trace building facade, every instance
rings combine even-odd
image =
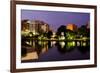
[[[49,31],[49,25],[46,23],[42,21],[38,20],[34,20],[30,21],[28,20],[22,20],[21,30],[25,32],[27,31],[25,30],[28,30],[34,34],[35,35],[36,34],[45,33]]]
[[[22,20],[21,25],[21,30],[24,31],[30,30],[30,21],[28,20]]]
[[[77,30],[77,26],[74,24],[67,24],[66,27],[66,29],[73,31],[76,31]]]

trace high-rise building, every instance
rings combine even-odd
[[[25,32],[27,31],[25,30],[30,30],[28,31],[33,32],[33,34],[45,33],[49,31],[49,25],[46,23],[42,21],[38,20],[31,20],[33,21],[26,20],[22,20],[21,30]]]
[[[38,21],[32,20],[34,21],[31,21],[30,29],[32,33],[33,31],[33,34],[35,34],[39,32],[39,25]]]
[[[66,29],[73,31],[76,31],[77,30],[77,26],[74,24],[67,24]]]
[[[49,31],[49,25],[46,23],[42,21],[38,20],[33,20],[32,22],[31,20],[30,31],[36,34],[37,33],[44,33]]]

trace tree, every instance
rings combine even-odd
[[[77,34],[76,32],[71,30],[67,29],[67,34],[66,32],[67,36],[66,35],[67,39],[75,39]]]
[[[84,25],[82,25],[78,30],[78,34],[83,36],[90,37],[90,29],[86,29],[88,28]]]
[[[60,36],[62,32],[64,32],[64,36],[66,36],[66,31],[67,33],[66,26],[62,25],[58,28],[57,33],[57,35]]]
[[[52,31],[48,31],[47,36],[47,38],[52,38],[50,37],[54,34],[53,33]]]

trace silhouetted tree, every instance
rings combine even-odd
[[[47,36],[47,38],[52,38],[50,37],[54,34],[53,33],[52,31],[48,31]]]
[[[90,29],[86,29],[88,28],[84,25],[82,25],[78,30],[78,34],[88,37],[90,37]]]
[[[58,28],[57,33],[58,36],[61,35],[62,32],[64,32],[64,36],[66,36],[66,31],[67,33],[66,26],[62,25]]]

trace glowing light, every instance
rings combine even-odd
[[[77,46],[80,46],[80,42],[77,42]]]
[[[60,42],[61,47],[62,49],[65,45],[65,42]]]
[[[30,43],[28,42],[25,43],[30,45]]]
[[[86,43],[84,41],[83,46],[86,46]]]
[[[31,37],[32,37],[32,34],[28,35]]]
[[[73,46],[75,46],[75,42],[74,41],[72,42]]]

